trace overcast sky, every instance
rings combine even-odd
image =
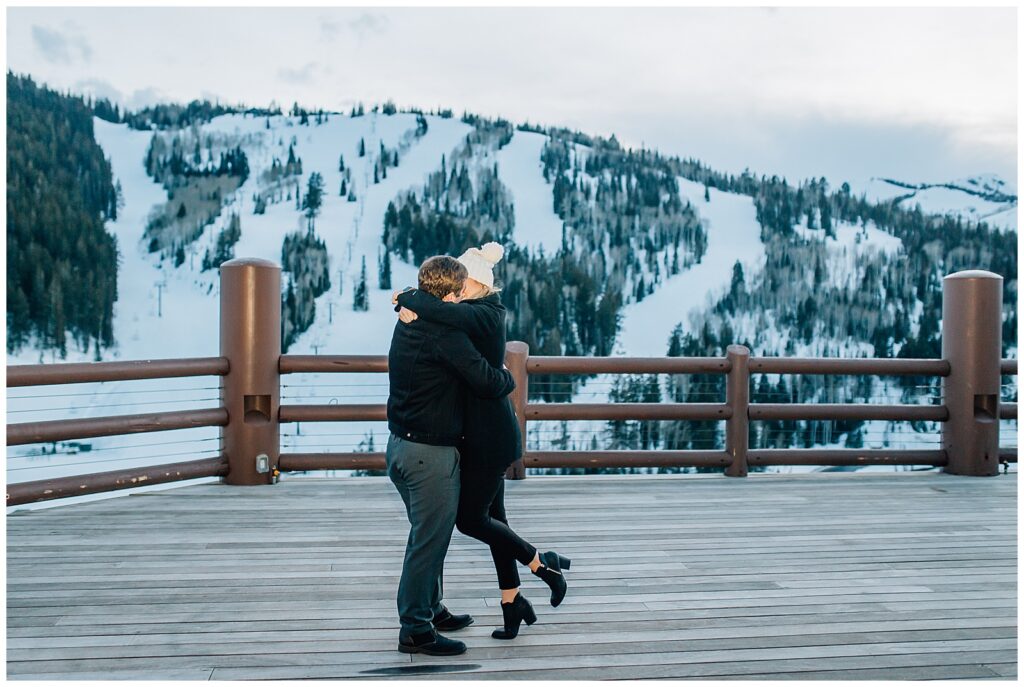
[[[356,101],[435,107],[571,127],[705,161],[724,171],[752,170],[794,178],[825,175],[833,184],[889,174],[913,181],[940,181],[991,171],[1016,184],[1016,9],[844,9],[764,8],[560,9],[466,9],[81,8],[8,8],[8,68],[54,87],[106,96],[134,107],[161,101],[219,97],[222,101],[347,109]]]

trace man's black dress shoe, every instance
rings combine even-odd
[[[433,618],[433,623],[434,627],[437,631],[450,632],[460,630],[474,623],[474,618],[468,614],[453,615],[446,607],[443,607],[441,612]]]
[[[463,642],[447,638],[432,630],[399,639],[398,651],[405,653],[420,653],[437,656],[452,656],[461,654],[466,651],[466,646]]]

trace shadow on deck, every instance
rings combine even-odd
[[[199,485],[7,516],[7,670],[9,679],[175,679],[410,678],[453,679],[750,678],[797,679],[1013,678],[1017,671],[1016,475],[981,478],[903,472],[887,474],[752,475],[744,481],[715,476],[535,477],[506,487],[510,523],[539,548],[557,548],[573,558],[568,598],[552,610],[542,583],[526,573],[523,588],[541,618],[512,642],[493,640],[489,632],[501,622],[494,573],[484,546],[456,532],[445,567],[446,602],[454,612],[473,612],[477,623],[454,635],[469,644],[467,654],[451,659],[398,654],[395,593],[408,528],[400,499],[387,478],[289,479],[273,487]]]

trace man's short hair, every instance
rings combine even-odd
[[[419,270],[418,275],[419,288],[436,297],[442,299],[450,293],[459,293],[462,289],[468,274],[466,267],[453,257],[444,255],[432,256],[424,261]]]

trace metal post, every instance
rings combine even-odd
[[[967,270],[948,275],[943,280],[942,327],[941,356],[950,364],[950,372],[942,381],[943,397],[950,416],[943,426],[942,442],[949,458],[945,471],[953,474],[977,476],[993,476],[998,474],[999,460],[999,403],[1002,317],[1001,312],[1003,279],[1000,275],[980,270]]]
[[[274,262],[260,259],[244,258],[231,260],[221,265],[220,324],[220,351],[229,361],[230,369],[224,377],[221,391],[222,405],[228,409],[229,423],[221,432],[223,454],[228,458],[229,470],[224,482],[235,485],[271,484],[279,455],[279,360],[281,353],[281,270]]]
[[[730,364],[730,369],[727,376],[726,403],[732,410],[731,416],[726,422],[726,451],[732,459],[730,466],[726,469],[725,474],[732,477],[744,477],[748,474],[749,422],[749,370],[750,350],[745,346],[733,344],[727,347],[726,356]]]
[[[527,362],[529,355],[529,349],[526,343],[518,341],[514,341],[506,343],[506,350],[505,365],[513,376],[516,386],[511,395],[512,402],[519,424],[521,433],[523,454],[525,455],[526,447],[526,408],[528,396],[528,381]],[[506,472],[506,479],[526,479],[525,462],[521,459],[510,465]]]

